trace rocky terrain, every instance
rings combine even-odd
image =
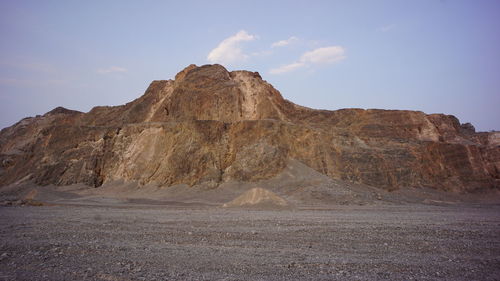
[[[0,280],[347,280],[499,280],[500,244],[500,197],[498,193],[459,194],[428,188],[407,188],[391,191],[331,179],[297,161],[290,161],[282,172],[275,177],[254,182],[227,182],[214,189],[204,186],[177,185],[166,188],[153,185],[138,186],[133,183],[106,184],[98,188],[90,188],[83,184],[67,186],[39,186],[28,183],[3,187],[0,191]]]
[[[401,205],[337,206],[326,209],[303,209],[276,211],[247,210],[200,205],[184,205],[171,203],[155,204],[148,202],[121,202],[108,200],[90,205],[57,205],[37,207],[0,207],[0,280],[251,280],[500,280],[500,245],[499,241],[500,223],[498,206],[464,205],[435,206],[431,205]]]
[[[0,132],[0,186],[29,181],[41,185],[53,184],[62,185],[81,183],[95,187],[119,180],[160,186],[205,184],[212,187],[231,181],[254,181],[275,176],[284,169],[288,160],[295,159],[323,174],[335,179],[365,184],[390,190],[408,187],[428,187],[452,191],[472,191],[480,189],[498,189],[500,180],[500,132],[476,133],[470,124],[462,124],[453,116],[412,111],[346,109],[334,111],[314,110],[296,105],[284,99],[277,90],[263,80],[258,73],[243,71],[229,72],[221,65],[209,65],[198,67],[191,65],[179,73],[174,80],[153,81],[143,96],[123,106],[97,107],[86,113],[57,108],[41,116],[26,118]]]

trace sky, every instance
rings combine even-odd
[[[243,70],[257,71],[287,99],[298,104],[317,109],[366,108],[417,110],[427,113],[442,113],[455,115],[463,123],[470,122],[480,131],[500,130],[500,0],[476,0],[334,1],[237,1],[138,1],[88,1],[0,0],[0,128],[9,126],[25,117],[43,114],[58,106],[86,112],[96,105],[118,105],[126,103],[142,95],[152,80],[174,79],[175,74],[190,64],[200,65],[218,63],[230,70]]]

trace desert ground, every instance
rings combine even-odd
[[[253,208],[247,207],[223,208],[221,202],[226,202],[243,192],[244,188],[226,187],[234,192],[222,192],[224,186],[213,190],[191,189],[188,194],[180,192],[181,187],[168,189],[127,187],[123,184],[95,189],[82,186],[62,187],[34,187],[29,185],[1,189],[0,226],[0,280],[437,280],[500,280],[500,204],[495,200],[486,200],[487,196],[452,195],[429,190],[407,190],[399,192],[375,192],[362,187],[336,188],[330,186],[330,193],[321,188],[310,190],[304,188],[286,193],[278,187],[274,191],[291,203],[287,208]],[[319,197],[331,199],[321,201]]]

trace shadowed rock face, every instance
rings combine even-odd
[[[229,72],[221,65],[190,66],[176,75],[176,80],[153,81],[143,96],[125,105],[112,107],[97,107],[86,113],[57,108],[42,116],[27,118],[0,132],[0,186],[28,180],[42,185],[51,184],[61,185],[83,183],[94,186],[117,180],[134,181],[143,184],[171,185],[183,183],[191,185],[204,183],[214,187],[223,182],[232,180],[251,181],[273,177],[285,167],[288,159],[296,159],[316,170],[333,178],[367,184],[386,189],[394,189],[412,186],[424,186],[459,192],[500,187],[500,132],[476,133],[470,124],[461,125],[454,116],[439,114],[428,115],[415,111],[346,109],[331,111],[310,109],[296,105],[286,100],[257,73],[245,71]]]

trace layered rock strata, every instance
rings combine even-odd
[[[97,187],[105,183],[119,180],[164,186],[179,184],[195,185],[204,183],[214,187],[225,181],[254,181],[272,177],[282,171],[289,159],[295,159],[332,178],[361,183],[391,190],[406,187],[426,187],[459,192],[500,187],[500,132],[476,133],[471,124],[461,124],[454,116],[439,114],[426,114],[417,111],[345,109],[333,111],[311,109],[296,105],[286,99],[257,73],[245,71],[228,71],[220,65],[207,65],[199,67],[191,65],[176,75],[175,80],[153,81],[143,96],[122,106],[96,107],[86,114],[58,107],[42,116],[26,118],[0,132],[0,186],[28,180],[41,185],[65,185],[81,183]]]

